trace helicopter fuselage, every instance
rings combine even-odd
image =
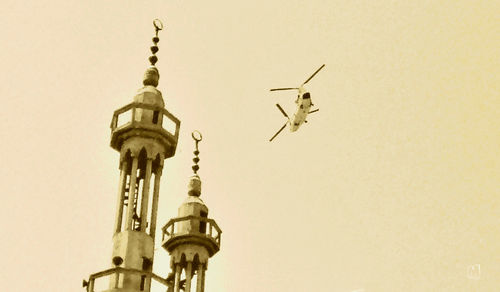
[[[296,112],[294,114],[292,119],[290,119],[290,132],[292,132],[297,131],[300,127],[306,120],[308,114],[312,105],[310,94],[309,92],[305,92],[299,91],[299,94],[296,100],[297,108]]]

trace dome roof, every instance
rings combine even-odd
[[[193,196],[188,196],[184,201],[182,204],[185,205],[183,204],[195,203],[202,204],[200,205],[206,206],[204,202],[199,197]]]
[[[147,85],[142,88],[138,90],[136,95],[134,97],[134,102],[149,104],[157,106],[164,108],[165,105],[162,96],[161,92],[154,87],[154,86]]]
[[[205,204],[200,198],[196,196],[192,196],[188,195],[184,202],[179,206],[178,211],[178,216],[180,217],[193,215],[196,216],[200,216],[203,212],[205,215],[205,217],[208,213],[208,208]]]
[[[200,197],[201,191],[201,180],[197,175],[193,175],[190,179],[188,187],[189,188],[189,192],[187,197],[184,201],[179,208],[179,216],[183,216],[194,215],[198,216],[203,212],[208,215],[208,208]]]

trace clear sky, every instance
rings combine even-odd
[[[223,231],[221,251],[208,263],[206,292],[295,291],[373,292],[392,291],[496,291],[500,285],[500,76],[499,1],[339,1],[329,0],[223,1],[173,0],[151,1],[3,1],[1,5],[0,34],[1,157],[0,178],[2,201],[0,213],[2,261],[0,291],[83,291],[80,280],[111,265],[112,236],[118,181],[118,153],[109,147],[109,126],[113,111],[131,102],[146,70],[153,31],[152,20],[159,17],[167,27],[160,35],[158,67],[161,75],[159,88],[163,93],[167,108],[183,122],[177,155],[166,162],[161,188],[158,225],[177,215],[177,208],[186,197],[193,147],[189,132],[196,129],[202,132],[200,173],[203,183],[202,197]],[[327,66],[307,85],[318,110],[297,133],[284,132],[271,143],[267,141],[285,121],[275,105],[278,101],[288,113],[293,111],[295,92],[268,92],[271,87],[297,87],[323,63]],[[170,272],[167,254],[159,247],[153,271],[164,277]],[[481,264],[481,280],[467,279],[467,266]]]

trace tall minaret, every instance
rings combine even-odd
[[[196,131],[191,135],[195,141],[196,147],[194,153],[195,155],[193,168],[194,174],[190,179],[188,187],[188,196],[178,210],[178,217],[170,220],[163,228],[162,245],[171,254],[171,267],[172,271],[168,279],[173,281],[173,292],[178,292],[183,288],[185,292],[191,292],[193,278],[196,277],[196,292],[203,292],[205,283],[205,273],[208,263],[208,259],[220,250],[221,230],[213,219],[208,219],[208,208],[200,198],[201,192],[201,180],[197,173],[198,169],[199,155],[198,143],[202,140],[202,135]],[[184,279],[181,278],[184,271]]]
[[[157,45],[159,41],[158,33],[164,26],[156,19],[154,24],[156,32],[151,49],[152,55],[149,59],[151,65],[144,74],[143,87],[139,89],[134,98],[133,102],[115,111],[113,117],[111,125],[111,147],[120,152],[120,159],[119,164],[120,174],[115,222],[113,232],[113,250],[110,260],[111,268],[107,270],[91,275],[88,281],[83,282],[88,292],[95,292],[95,281],[102,278],[109,278],[109,287],[104,291],[113,292],[121,292],[150,291],[151,280],[155,280],[166,286],[170,286],[166,280],[152,273],[154,247],[160,184],[164,160],[171,157],[175,154],[178,138],[180,121],[165,109],[165,105],[160,91],[156,88],[159,80],[159,72],[155,65],[158,59],[155,54],[158,50]]]

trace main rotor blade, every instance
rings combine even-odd
[[[302,85],[304,85],[312,79],[325,65],[324,63],[320,68],[316,70],[317,71],[313,73]]]
[[[282,108],[279,104],[276,104],[276,105],[278,108],[286,118],[289,118],[287,114]]]
[[[275,89],[270,89],[270,91],[274,91],[285,90],[297,90],[300,88],[273,88]]]
[[[270,143],[285,127],[287,126],[288,122],[286,122],[278,131],[269,141]]]
[[[315,109],[315,110],[309,112],[308,114],[309,114],[319,111],[319,109]]]

